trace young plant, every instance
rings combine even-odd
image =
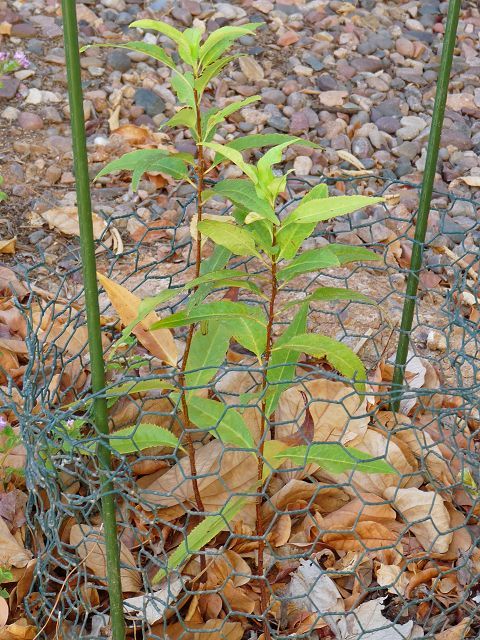
[[[187,128],[198,149],[196,155],[148,149],[131,152],[105,166],[98,176],[125,170],[132,171],[132,186],[135,190],[144,171],[159,171],[196,186],[196,213],[192,224],[196,235],[196,257],[194,279],[181,289],[173,289],[142,301],[136,320],[123,331],[122,340],[126,341],[136,325],[157,307],[181,293],[190,292],[184,308],[154,323],[149,330],[188,327],[184,354],[176,370],[178,390],[166,389],[183,414],[183,438],[189,458],[197,509],[202,514],[204,507],[196,478],[195,451],[190,434],[192,427],[204,430],[229,445],[251,451],[258,463],[257,481],[252,490],[257,492],[257,532],[258,540],[257,573],[260,578],[262,610],[268,609],[268,595],[263,575],[264,542],[261,513],[265,479],[288,458],[299,466],[313,462],[335,473],[358,468],[370,473],[390,473],[394,470],[383,460],[371,460],[367,454],[335,443],[291,447],[277,440],[267,440],[282,393],[293,383],[300,353],[326,360],[335,371],[352,382],[359,393],[364,392],[366,373],[360,358],[344,344],[307,329],[309,305],[314,301],[350,300],[372,303],[370,299],[358,292],[330,287],[319,287],[305,299],[284,304],[280,297],[282,290],[297,277],[327,268],[337,267],[359,260],[376,260],[378,256],[364,248],[333,244],[303,252],[302,245],[314,232],[317,224],[383,201],[379,198],[359,196],[329,197],[326,184],[315,185],[282,219],[279,213],[279,200],[286,187],[287,175],[273,168],[282,161],[282,152],[292,144],[316,147],[311,142],[283,134],[261,134],[242,137],[222,145],[214,142],[217,127],[233,113],[258,100],[257,95],[221,108],[210,106],[207,91],[210,81],[240,54],[226,55],[235,40],[256,30],[260,23],[221,28],[205,37],[197,27],[181,32],[166,23],[150,20],[133,22],[131,27],[152,30],[169,38],[176,49],[177,58],[157,45],[141,42],[112,45],[147,54],[172,70],[171,82],[181,108],[162,126]],[[264,374],[256,396],[261,409],[260,437],[256,442],[240,412],[214,397],[204,397],[198,392],[210,383],[224,362],[231,339],[255,355]],[[229,299],[213,300],[208,296],[220,288],[245,290],[256,295],[261,303],[257,306]],[[242,178],[220,180],[207,188],[206,177],[226,163],[234,163],[243,174]],[[205,217],[204,212],[208,199],[218,195],[232,203],[230,215]],[[262,268],[259,274],[229,267],[231,256],[255,260]],[[299,306],[287,329],[276,339],[272,330],[281,313],[288,313],[293,304]],[[218,516],[207,516],[204,528],[212,533],[235,509]],[[242,151],[269,148],[255,165],[244,160]],[[194,544],[186,547],[197,551],[209,540],[196,530]],[[202,246],[208,238],[215,247],[212,256],[202,261]],[[176,566],[185,553],[183,547],[171,562]],[[265,622],[265,637],[271,637]]]

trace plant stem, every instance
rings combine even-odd
[[[257,458],[257,480],[258,482],[256,504],[256,534],[259,539],[257,557],[257,576],[261,578],[260,586],[261,592],[261,610],[263,617],[263,628],[265,640],[270,640],[271,636],[265,613],[268,606],[268,594],[266,584],[264,578],[264,552],[265,546],[264,531],[261,512],[263,500],[264,439],[267,425],[266,408],[266,398],[262,402],[262,411],[259,446],[259,452]],[[271,355],[273,340],[272,332],[275,313],[275,303],[278,290],[276,257],[273,255],[271,263],[271,293],[268,316],[266,348],[264,362],[264,371],[262,385],[262,391],[265,392],[267,385],[267,373]],[[274,231],[273,244],[275,245],[276,240]]]
[[[92,217],[85,129],[83,111],[83,101],[75,0],[62,0],[62,10],[69,99],[71,116],[72,142],[76,183],[82,264],[92,383],[92,390],[95,395],[93,410],[94,421],[96,429],[101,436],[97,451],[103,524],[105,533],[106,567],[111,623],[112,640],[125,640],[125,627],[120,569],[120,553],[117,529],[115,491],[111,470],[111,453],[109,445],[109,432],[105,391],[105,376],[96,273],[96,264]]]
[[[184,426],[187,430],[191,428],[192,424],[190,420],[184,387],[185,383],[185,372],[194,332],[195,325],[191,324],[188,331],[185,349],[180,370],[179,381],[182,388],[181,402],[184,419]],[[191,435],[188,431],[184,433],[187,447],[186,446],[189,459],[193,490],[197,509],[204,514],[205,510],[198,486],[195,451]],[[198,158],[195,170],[197,175],[197,224],[201,221],[203,210],[203,201],[202,203],[204,185],[205,165],[203,147],[201,143],[197,145]],[[196,130],[199,143],[201,141],[201,125],[200,102],[197,90],[194,90],[196,109]],[[197,229],[196,257],[195,270],[195,278],[198,278],[200,274],[201,258],[201,235]],[[204,571],[205,567],[205,558],[202,554],[200,558],[201,570]]]

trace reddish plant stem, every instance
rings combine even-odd
[[[261,611],[263,615],[263,628],[265,640],[270,640],[271,636],[270,631],[265,613],[268,606],[268,592],[264,576],[264,552],[265,548],[264,529],[262,519],[263,487],[263,479],[264,461],[263,457],[264,449],[264,438],[267,424],[266,409],[266,400],[262,400],[262,412],[260,432],[259,453],[257,459],[257,479],[258,483],[256,505],[256,534],[259,539],[257,557],[257,575],[260,579]],[[272,350],[273,338],[272,332],[275,308],[275,302],[278,290],[277,275],[277,264],[274,256],[271,265],[271,295],[268,316],[266,346],[264,362],[265,371],[263,376],[262,389],[265,392],[267,385],[267,372]],[[275,244],[275,234],[274,232],[273,244]]]
[[[181,402],[184,419],[184,427],[187,431],[184,433],[189,460],[192,479],[192,485],[197,509],[204,514],[205,510],[198,485],[195,451],[191,434],[188,431],[192,426],[189,415],[185,392],[183,388],[185,385],[185,371],[191,347],[195,326],[191,324],[187,336],[185,351],[182,360],[179,376],[179,382],[182,389]],[[197,224],[201,221],[203,210],[203,197],[205,166],[205,162],[202,144],[197,144],[198,155],[195,170],[197,177]],[[196,130],[198,141],[201,141],[202,132],[201,127],[200,101],[197,91],[194,91],[196,110]],[[201,258],[201,236],[198,230],[197,232],[195,274],[196,279],[200,274]],[[205,558],[202,554],[200,557],[201,571],[205,570]]]

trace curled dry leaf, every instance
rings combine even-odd
[[[66,206],[62,207],[56,207],[43,212],[39,215],[48,223],[49,227],[69,236],[79,236],[80,234],[77,206]],[[100,239],[107,229],[107,224],[101,217],[92,212],[93,230],[94,236],[96,240]]]
[[[440,449],[426,430],[413,424],[410,418],[402,414],[395,414],[389,411],[383,411],[376,414],[375,418],[377,422],[390,431],[395,434],[396,438],[406,445],[416,458],[424,464],[428,472],[437,480],[446,486],[454,485],[454,479],[449,467]]]
[[[149,331],[150,326],[159,319],[156,313],[152,311],[134,328],[133,333],[150,354],[175,367],[178,357],[178,353],[173,336],[169,329],[160,328],[154,331]],[[119,315],[123,325],[127,326],[137,319],[141,299],[126,288],[103,275],[99,273],[97,274],[99,281],[105,290],[111,303]]]
[[[351,528],[357,523],[361,521],[367,521],[376,522],[386,525],[393,523],[396,518],[396,513],[383,499],[376,495],[363,493],[360,498],[353,499],[347,504],[332,513],[325,516],[322,521],[322,527],[326,530],[338,530]]]
[[[469,617],[465,617],[460,623],[451,628],[436,634],[435,636],[435,640],[464,640],[467,636],[469,630],[473,620]]]
[[[8,603],[6,599],[2,597],[0,597],[0,628],[5,626],[7,622],[9,615],[9,607]]]
[[[447,552],[454,534],[451,530],[450,515],[440,495],[432,492],[422,491],[416,488],[399,489],[394,487],[388,487],[384,493],[385,498],[391,500],[393,506],[416,537],[418,541],[427,552],[443,554]]]
[[[22,547],[16,539],[11,533],[3,518],[0,518],[0,566],[11,568],[12,567],[22,568],[26,566],[32,557],[32,555],[29,551]]]
[[[388,592],[395,595],[404,596],[409,583],[409,574],[405,569],[398,565],[389,565],[380,563],[376,570],[376,578],[379,585],[383,587],[388,587]]]
[[[34,640],[38,637],[38,633],[36,627],[29,624],[29,623],[24,617],[15,622],[0,629],[0,640]]]
[[[126,142],[133,146],[142,145],[146,144],[149,140],[149,131],[142,127],[136,125],[130,124],[126,124],[114,129],[116,135],[120,135]]]
[[[99,528],[95,528],[84,525],[75,525],[71,528],[70,535],[70,543],[88,568],[100,581],[105,581],[107,573],[106,564],[106,554],[104,537],[103,533]],[[120,546],[121,576],[122,592],[136,592],[140,590],[141,582],[140,575],[135,565],[135,558],[122,542]]]
[[[345,532],[339,532],[327,533],[323,535],[322,541],[338,551],[358,551],[363,552],[382,551],[386,549],[394,549],[401,552],[402,548],[399,542],[399,536],[397,532],[386,526],[377,522],[359,521],[352,530]]]

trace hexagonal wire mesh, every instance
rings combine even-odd
[[[480,484],[475,441],[479,423],[478,252],[467,235],[461,238],[445,226],[446,215],[457,199],[454,194],[435,194],[406,377],[408,385],[399,415],[389,413],[389,391],[418,194],[416,185],[377,177],[326,179],[332,194],[362,192],[388,195],[390,204],[319,226],[310,246],[315,248],[334,238],[338,242],[364,244],[379,253],[379,262],[351,265],[299,277],[281,291],[280,300],[300,300],[320,285],[351,288],[375,298],[377,305],[348,302],[311,304],[309,329],[344,341],[360,355],[369,373],[370,391],[362,397],[323,362],[302,358],[290,386],[283,394],[270,430],[278,438],[295,433],[312,416],[315,442],[341,442],[388,459],[399,474],[387,476],[351,472],[334,476],[313,465],[297,467],[287,462],[265,482],[261,512],[265,545],[265,575],[255,576],[256,536],[254,500],[257,466],[255,455],[224,444],[204,431],[190,430],[195,443],[199,487],[206,511],[216,513],[234,496],[248,496],[246,505],[218,536],[156,586],[152,578],[198,520],[187,458],[181,450],[153,449],[125,457],[115,455],[112,475],[118,507],[118,534],[122,544],[122,582],[125,598],[133,598],[128,616],[128,636],[139,638],[257,638],[262,632],[262,621],[266,616],[272,637],[387,638],[430,637],[467,619],[464,631],[479,634],[480,626],[474,598],[480,562],[477,489]],[[90,405],[88,353],[79,266],[67,272],[43,260],[31,267],[17,267],[30,292],[15,303],[29,323],[23,385],[0,388],[11,421],[18,421],[27,452],[28,544],[36,559],[33,584],[24,605],[45,638],[101,638],[108,634],[108,607],[97,462],[84,446],[97,440],[94,423],[81,420]],[[177,216],[146,223],[136,212],[109,221],[99,244],[98,269],[141,297],[185,283],[192,277],[194,258],[188,227],[195,205],[193,195],[178,199]],[[232,343],[226,360],[207,385],[209,396],[241,410],[254,435],[258,435],[261,406],[257,396],[247,395],[258,387],[262,373],[253,356]],[[121,330],[117,316],[102,293],[102,319],[109,384],[155,379],[166,367],[137,343],[112,355],[110,346]],[[111,429],[144,422],[161,425],[181,436],[182,413],[164,391],[152,390],[109,399]],[[110,231],[127,227],[141,239],[112,252]],[[306,183],[297,179],[289,181],[290,197],[285,210],[305,192]],[[229,264],[253,273],[262,267],[255,259],[232,259]],[[268,612],[261,614],[259,581],[266,580],[269,595]],[[291,320],[294,307],[279,317],[274,329],[277,336]],[[252,305],[266,302],[242,292],[239,297]],[[158,309],[161,316],[178,307],[178,303]],[[176,330],[177,343],[182,346],[184,334]]]

